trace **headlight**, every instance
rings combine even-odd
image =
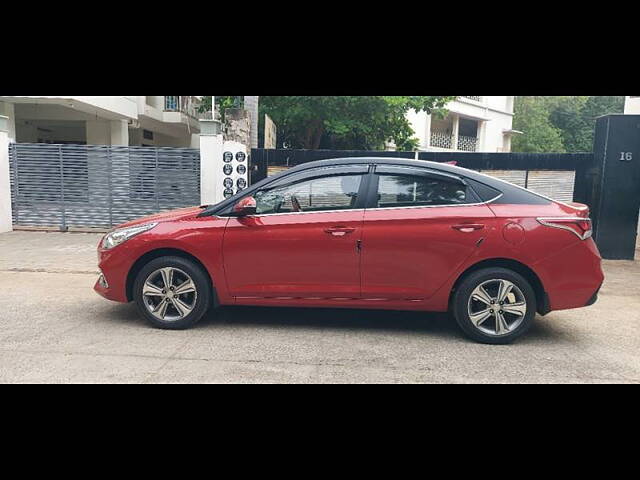
[[[138,225],[132,227],[115,230],[107,234],[102,241],[102,247],[105,249],[110,249],[124,242],[137,235],[147,231],[155,227],[159,223],[148,223],[150,224]]]

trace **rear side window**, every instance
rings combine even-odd
[[[476,197],[464,183],[434,176],[399,174],[379,174],[377,201],[377,208],[385,208],[419,206],[459,205],[479,202]]]
[[[484,183],[468,178],[467,182],[481,198],[485,202],[492,200],[497,204],[517,204],[538,205],[549,204],[551,201],[532,192],[506,182],[496,181],[496,188],[489,186]]]
[[[500,196],[502,192],[496,189],[484,184],[468,178],[466,180],[468,184],[470,184],[476,194],[480,197],[483,202],[487,202],[494,199],[499,196]]]

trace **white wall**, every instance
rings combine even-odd
[[[504,131],[512,129],[513,117],[513,97],[505,96],[483,96],[479,102],[461,97],[457,100],[449,103],[446,107],[451,114],[479,121],[479,129],[478,133],[479,145],[477,152],[494,152],[509,151],[510,145],[509,139],[505,138]],[[407,117],[420,143],[420,148],[424,150],[431,150],[428,140],[430,135],[430,116],[423,112],[410,111]],[[433,150],[446,150],[433,148]]]
[[[109,145],[129,146],[129,139],[128,122],[125,120],[116,120],[110,122],[110,129],[111,133]]]
[[[142,143],[161,146],[187,147],[199,144],[199,140],[192,136],[201,130],[197,121],[180,113],[169,113],[165,119],[164,104],[164,96],[94,96],[90,97],[74,96],[24,96],[20,97],[0,97],[0,114],[10,117],[9,135],[12,141],[27,142],[36,142],[38,138],[45,138],[42,132],[32,125],[36,121],[80,121],[86,123],[86,135],[81,140],[88,144],[105,145],[138,145]],[[138,127],[154,132],[154,141],[143,139]],[[59,140],[67,140],[61,132],[56,131]],[[46,124],[38,125],[47,128]]]
[[[625,102],[624,113],[627,114],[640,114],[640,96],[631,97],[630,95],[625,98]]]
[[[4,116],[0,116],[0,233],[7,232],[12,230],[12,216],[11,197],[8,146],[9,142],[7,133],[8,129],[8,117]]]
[[[86,136],[88,145],[109,145],[111,133],[110,128],[110,122],[105,120],[92,120],[86,122]]]

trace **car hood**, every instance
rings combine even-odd
[[[116,227],[116,229],[125,228],[138,225],[155,222],[160,223],[164,222],[181,220],[193,218],[204,210],[202,207],[188,207],[159,213],[140,218],[127,222],[121,224]]]

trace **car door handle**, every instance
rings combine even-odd
[[[460,224],[456,225],[453,225],[452,228],[460,231],[466,233],[470,233],[474,231],[484,229],[485,225],[483,224]]]
[[[332,227],[324,230],[326,231],[324,232],[335,236],[344,236],[348,234],[355,232],[355,228],[347,227]]]

